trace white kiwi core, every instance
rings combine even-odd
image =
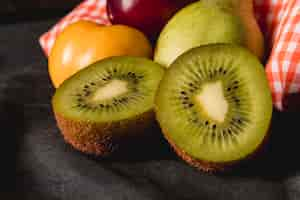
[[[207,116],[213,120],[214,120],[220,123],[224,122],[226,115],[228,111],[228,103],[224,95],[222,82],[220,81],[216,81],[218,82],[213,82],[205,84],[202,88],[201,92],[195,96],[196,103],[197,102],[200,106],[202,111],[204,111]]]
[[[122,80],[119,80],[115,79],[104,85],[104,86],[97,89],[91,99],[93,101],[100,101],[112,99],[112,98],[117,97],[128,92],[127,82]]]

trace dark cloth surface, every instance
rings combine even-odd
[[[154,200],[255,200],[300,200],[299,132],[297,125],[292,119],[299,119],[299,114],[275,114],[269,145],[256,160],[244,163],[239,167],[225,174],[210,175],[196,170],[178,159],[158,133],[156,138],[146,144],[135,146],[135,149],[126,151],[121,155],[108,159],[98,159],[84,155],[76,151],[64,142],[56,126],[51,109],[50,103],[54,90],[50,83],[47,71],[47,61],[39,47],[38,40],[39,35],[54,24],[55,20],[27,22],[0,25],[0,88],[1,122],[2,128],[1,139],[2,155],[1,164],[4,170],[0,170],[6,178],[1,179],[3,192],[17,193],[18,199],[65,200]]]
[[[68,9],[72,8],[82,1],[80,0],[25,0],[27,1],[21,0],[1,0],[0,11],[0,15],[2,14],[17,13],[22,13],[22,14],[34,11],[38,11],[40,9],[61,9]],[[32,12],[31,15],[35,15]]]

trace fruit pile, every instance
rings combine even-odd
[[[232,165],[253,155],[266,140],[272,115],[272,100],[263,66],[260,61],[264,58],[263,36],[254,18],[252,0],[203,0],[194,2],[190,0],[182,1],[178,0],[110,0],[107,5],[112,26],[103,26],[85,21],[80,21],[68,26],[58,37],[49,56],[49,73],[56,90],[52,100],[53,109],[57,123],[66,141],[80,151],[100,156],[106,156],[117,150],[124,141],[142,135],[158,121],[163,134],[178,155],[184,160],[194,166],[205,171],[221,171]],[[152,53],[152,45],[156,47]]]

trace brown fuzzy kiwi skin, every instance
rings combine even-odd
[[[122,143],[128,140],[132,137],[136,137],[142,135],[145,130],[152,126],[155,120],[154,113],[152,110],[143,113],[133,118],[109,123],[97,123],[76,121],[69,119],[65,118],[62,114],[54,111],[55,119],[56,117],[57,124],[63,136],[65,141],[70,144],[76,149],[84,153],[93,155],[97,156],[101,156],[105,157],[116,151]]]
[[[168,136],[167,132],[162,129],[162,132],[165,138],[178,156],[192,166],[199,170],[209,173],[225,172],[242,162],[245,161],[253,160],[259,156],[267,145],[268,137],[269,139],[271,131],[269,127],[269,129],[262,142],[261,143],[254,152],[244,158],[243,159],[229,162],[219,163],[210,162],[201,160],[194,158],[178,147],[176,145]]]

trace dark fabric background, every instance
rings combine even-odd
[[[0,13],[0,14],[15,13],[23,13],[35,11],[42,9],[44,10],[47,9],[64,9],[69,8],[69,9],[75,6],[82,1],[80,0],[1,0]]]
[[[73,8],[79,4],[83,0],[0,0],[0,23],[15,23],[16,21],[33,20],[37,20],[46,19],[52,16],[54,17],[62,16],[68,12]]]
[[[38,36],[55,23],[55,19],[49,20],[0,24],[0,79],[1,143],[1,190],[6,197],[22,199],[61,200],[153,200],[259,200],[300,200],[299,129],[297,122],[300,118],[298,114],[274,114],[274,120],[272,128],[270,142],[264,152],[256,160],[245,163],[225,174],[212,175],[197,171],[177,158],[157,132],[157,137],[150,141],[109,159],[98,159],[86,156],[72,149],[69,145],[65,144],[56,126],[51,110],[50,101],[54,90],[50,83],[47,72],[47,61],[38,44]]]

